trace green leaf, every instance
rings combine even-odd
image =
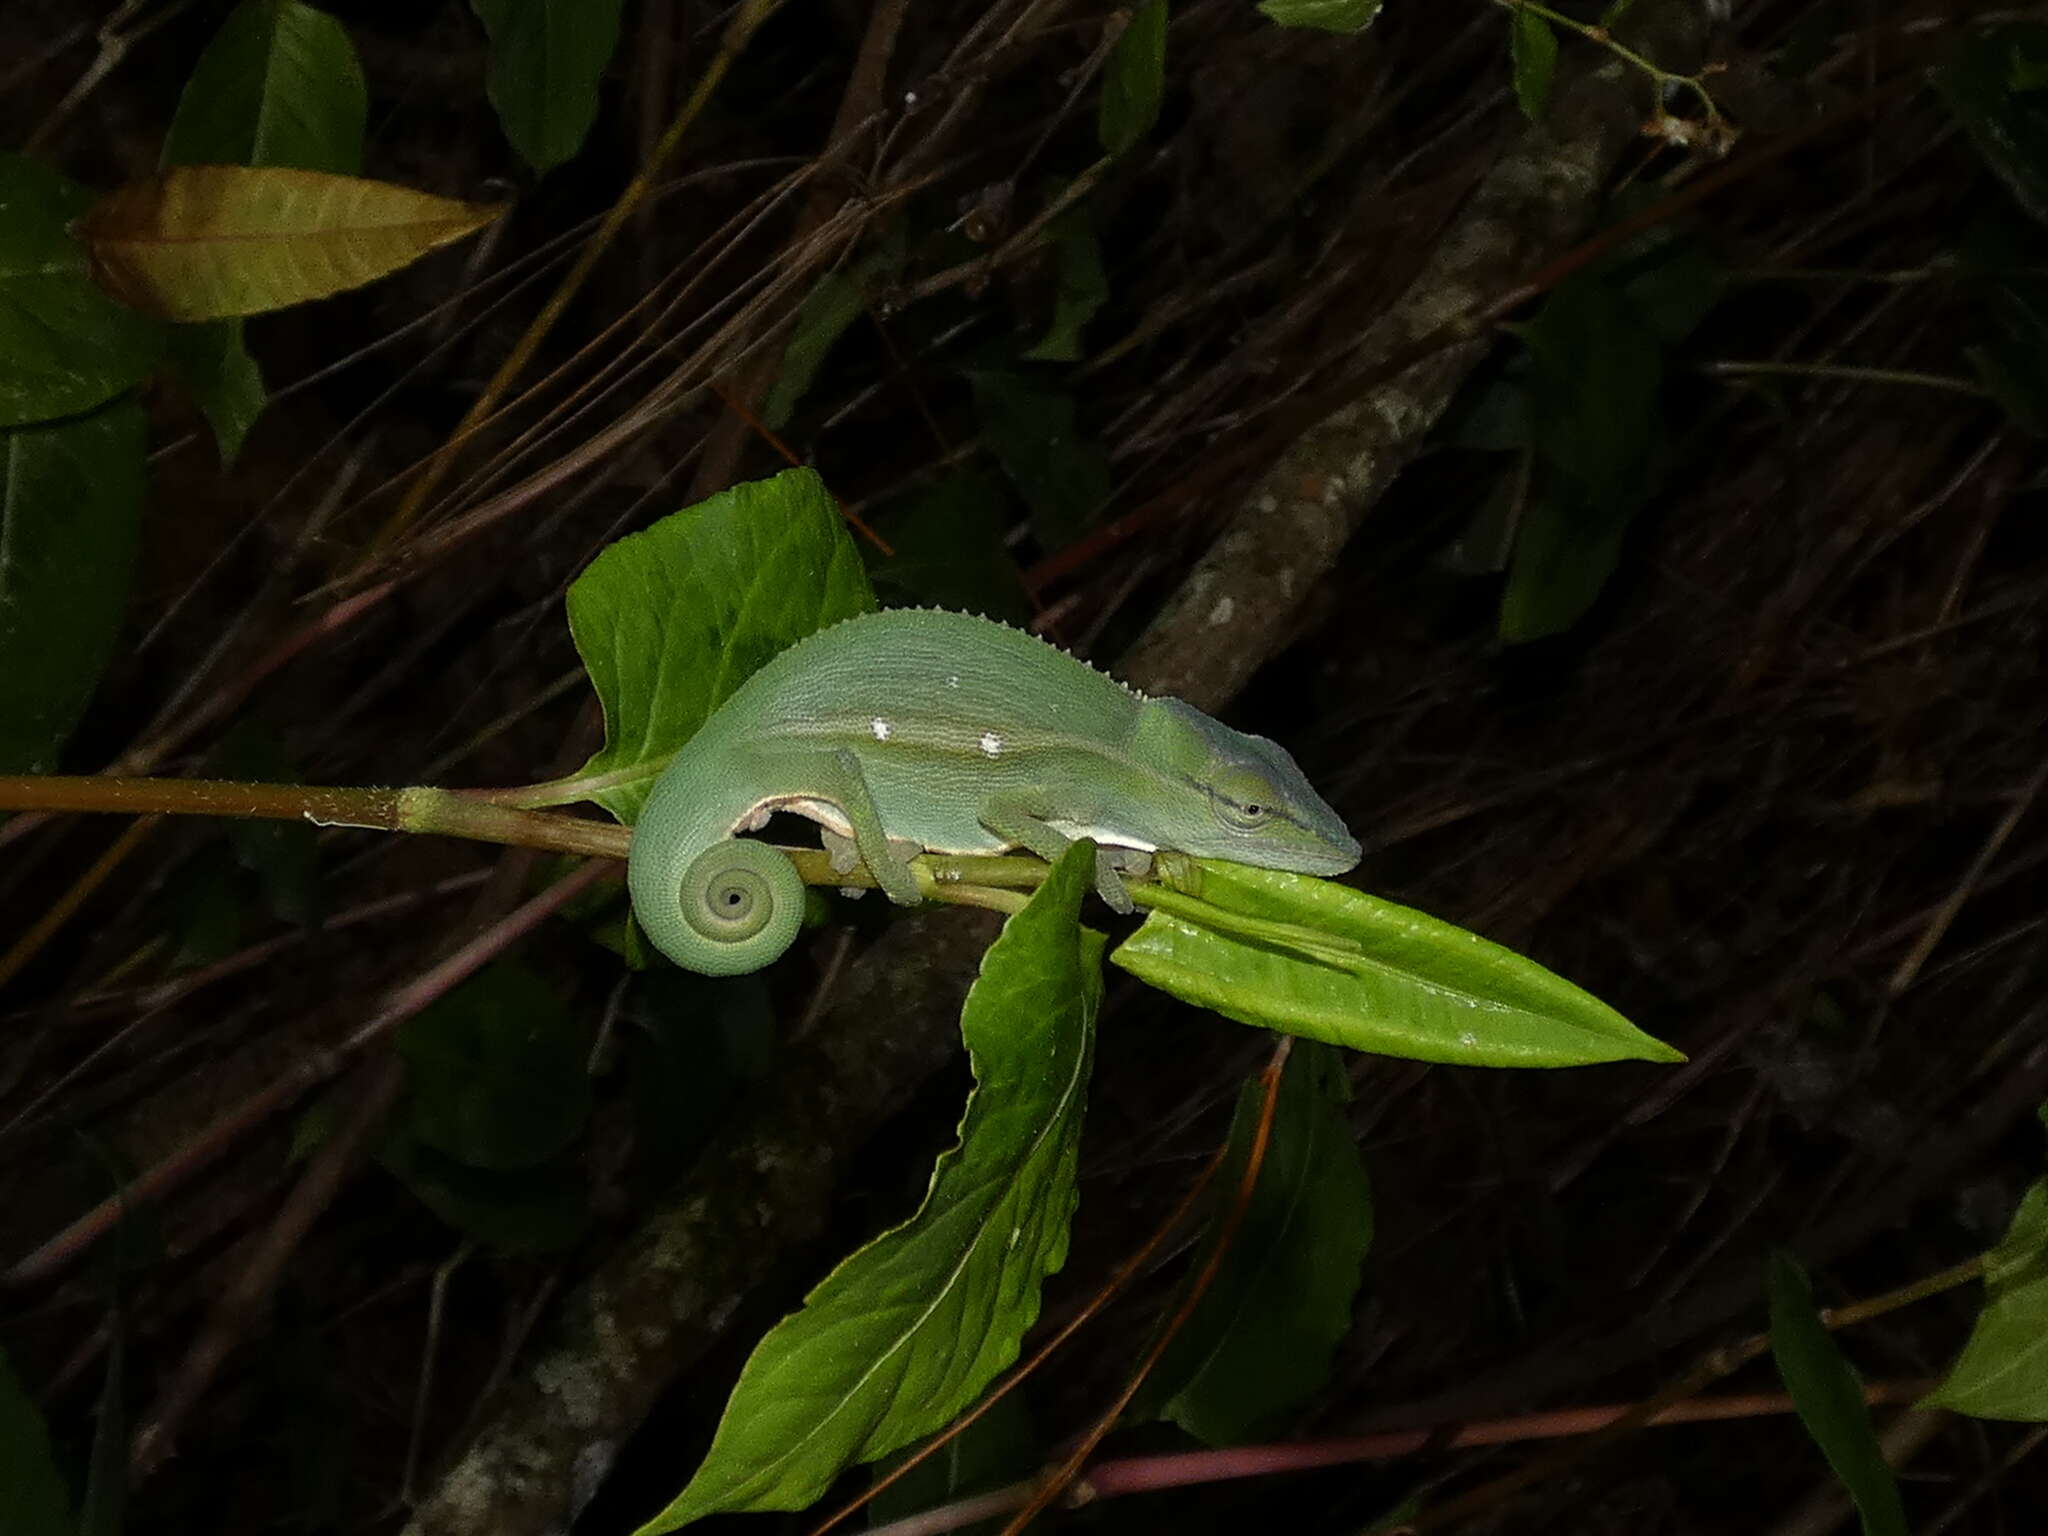
[[[1926,1406],[1943,1407],[1975,1417],[2036,1422],[2048,1421],[2048,1180],[2036,1182],[2025,1194],[1987,1274],[1986,1302],[1956,1363],[1946,1380],[1925,1401]]]
[[[0,773],[48,772],[85,707],[112,651],[127,603],[137,550],[144,488],[145,414],[127,398],[87,416],[0,432]]]
[[[1085,203],[1076,203],[1053,220],[1048,232],[1055,241],[1059,275],[1054,318],[1045,338],[1023,356],[1029,361],[1077,362],[1084,356],[1083,331],[1091,318],[1109,298],[1109,288],[1098,239]]]
[[[234,952],[240,943],[244,902],[233,863],[224,848],[210,844],[171,873],[164,883],[161,899],[163,919],[175,943],[174,965],[180,967],[213,963]]]
[[[346,30],[328,14],[295,0],[244,0],[225,21],[187,81],[163,149],[162,163],[282,166],[349,176],[359,174],[368,100],[360,64]],[[178,378],[212,425],[222,464],[230,467],[267,398],[260,370],[246,349],[239,319],[169,328],[169,356]]]
[[[267,390],[259,367],[245,347],[241,318],[204,323],[168,326],[168,358],[181,384],[212,426],[223,469],[232,467],[248,432],[267,404]]]
[[[512,1172],[538,1166],[576,1140],[593,1102],[586,1064],[588,1044],[584,1031],[540,977],[511,962],[498,962],[483,970],[400,1026],[396,1045],[407,1066],[411,1129],[421,1142],[472,1168]]]
[[[70,416],[92,409],[141,380],[155,363],[162,345],[160,328],[109,299],[91,281],[86,251],[69,232],[70,223],[92,205],[92,195],[33,159],[0,153],[0,428]]]
[[[1513,86],[1520,109],[1531,122],[1541,122],[1552,90],[1558,47],[1555,35],[1547,19],[1525,6],[1515,6],[1510,25],[1510,49]]]
[[[1335,883],[1294,874],[1201,860],[1199,901],[1175,900],[1189,912],[1150,911],[1142,928],[1111,954],[1112,961],[1149,984],[1241,1022],[1353,1049],[1425,1061],[1507,1067],[1556,1067],[1630,1059],[1677,1062],[1683,1055],[1640,1031],[1607,1005],[1532,961],[1448,923]],[[1242,921],[1296,931],[1305,942],[1292,948],[1283,934],[1229,930]]]
[[[2021,207],[2037,219],[2048,223],[2048,95],[2037,87],[2048,67],[2048,24],[2025,20],[1987,29],[1960,31],[1945,65],[1935,75],[1936,87],[1988,167],[2003,181]]]
[[[599,84],[617,45],[622,0],[470,0],[491,41],[486,91],[509,141],[536,170],[544,172],[574,156],[596,116]]]
[[[128,1432],[124,1398],[126,1322],[118,1306],[108,1320],[107,1356],[89,1456],[87,1477],[78,1519],[79,1536],[121,1536],[127,1504],[128,1464]]]
[[[133,308],[173,321],[205,321],[278,309],[370,283],[484,227],[502,212],[502,205],[470,204],[393,184],[288,168],[210,165],[172,167],[125,185],[97,201],[72,227],[88,246],[95,281]]]
[[[878,589],[907,604],[936,606],[962,612],[974,612],[1023,627],[1033,612],[1019,569],[1006,544],[1011,503],[1003,485],[979,470],[963,469],[915,494],[905,505],[885,513],[876,524],[894,552],[889,557],[869,556],[869,571]]]
[[[1369,1185],[1344,1107],[1350,1096],[1342,1058],[1334,1049],[1305,1041],[1295,1048],[1284,1071],[1265,1159],[1245,1214],[1213,1281],[1147,1382],[1163,1398],[1160,1414],[1210,1445],[1238,1443],[1275,1431],[1326,1379],[1334,1349],[1351,1327],[1353,1301],[1374,1229]],[[1265,1098],[1261,1083],[1253,1078],[1241,1091],[1226,1161],[1212,1187],[1212,1214],[1203,1246],[1189,1274],[1204,1267],[1237,1200]]]
[[[1011,1362],[1038,1310],[1040,1285],[1065,1259],[1082,1109],[1101,988],[1098,938],[1078,928],[1079,905],[1092,880],[1094,846],[1084,840],[1069,850],[987,953],[963,1010],[961,1028],[976,1081],[961,1123],[959,1146],[939,1158],[925,1203],[916,1215],[843,1262],[757,1347],[741,1374],[704,1463],[686,1489],[640,1532],[652,1536],[719,1510],[800,1510],[816,1500],[847,1466],[887,1454],[953,1419]]]
[[[1079,430],[1074,396],[1008,372],[977,372],[970,375],[983,433],[1009,478],[1031,510],[1040,542],[1049,549],[1064,546],[1097,519],[1112,495],[1113,483],[1107,454]]]
[[[344,26],[325,13],[297,0],[245,0],[233,11],[200,58],[184,88],[164,146],[163,165],[219,165],[284,166],[348,176],[359,174],[368,97],[359,61]]]
[[[1802,1267],[1787,1254],[1773,1254],[1768,1279],[1772,1353],[1799,1415],[1860,1512],[1864,1536],[1906,1536],[1907,1527],[1895,1477],[1878,1444],[1859,1380],[1815,1311],[1810,1283]]]
[[[824,275],[805,298],[782,358],[781,368],[761,410],[762,422],[772,430],[781,431],[811,386],[836,340],[864,313],[865,297],[860,281],[850,274],[834,271]]]
[[[1166,48],[1169,18],[1167,0],[1146,0],[1136,8],[1110,55],[1104,70],[1098,113],[1098,139],[1107,155],[1114,157],[1127,153],[1150,132],[1159,115],[1164,89]]]
[[[1524,643],[1560,634],[1571,628],[1590,610],[1619,563],[1629,521],[1627,513],[1616,513],[1577,493],[1571,485],[1551,483],[1525,511],[1518,530],[1501,606],[1498,633],[1505,643]]]
[[[510,1172],[471,1168],[421,1143],[406,1130],[389,1137],[378,1158],[421,1202],[454,1229],[508,1253],[533,1254],[557,1251],[576,1241],[589,1224],[588,1183],[576,1167],[559,1163]]]
[[[5,1353],[0,1351],[0,1530],[11,1536],[76,1536],[68,1489],[58,1468],[44,1418],[13,1371]]]
[[[780,651],[818,629],[874,609],[873,594],[835,503],[813,470],[797,469],[733,487],[608,546],[572,585],[566,598],[572,635],[603,707],[607,741],[571,782],[602,775],[610,782],[578,797],[593,799],[623,823],[632,824],[666,761],[751,674]]]
[[[1376,19],[1382,7],[1383,0],[1263,0],[1257,10],[1281,26],[1312,29],[1347,35],[1362,32]]]
[[[1503,600],[1499,632],[1505,641],[1520,642],[1560,633],[1585,615],[1614,569],[1629,525],[1650,496],[1661,427],[1662,351],[1656,335],[1636,308],[1599,277],[1583,275],[1560,286],[1521,333],[1530,353],[1529,392],[1535,445],[1544,469],[1540,492],[1522,523]]]

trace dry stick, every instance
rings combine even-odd
[[[157,1470],[172,1452],[178,1432],[228,1356],[264,1308],[282,1272],[310,1228],[332,1202],[355,1165],[358,1156],[403,1093],[405,1070],[394,1055],[377,1062],[363,1098],[346,1121],[321,1147],[243,1269],[217,1300],[206,1327],[185,1355],[132,1442],[129,1467],[131,1486]]]
[[[1442,1528],[1492,1508],[1531,1484],[1553,1479],[1687,1399],[1691,1399],[1766,1352],[1771,1342],[1769,1333],[1759,1333],[1733,1344],[1709,1350],[1690,1368],[1657,1393],[1562,1452],[1537,1460],[1412,1519],[1409,1527],[1418,1532]],[[1821,1310],[1818,1320],[1829,1330],[1846,1328],[1982,1277],[1992,1262],[1995,1251],[1987,1251],[1952,1267],[1864,1301]]]
[[[1026,587],[1035,594],[1161,522],[1190,501],[1255,464],[1271,462],[1280,448],[1328,415],[1446,349],[1473,339],[1628,241],[1691,210],[1707,198],[1762,171],[1793,152],[1863,116],[1921,81],[1917,72],[1900,77],[1846,107],[1776,140],[1703,176],[1627,218],[1596,233],[1483,304],[1448,321],[1360,371],[1355,371],[1278,413],[1270,429],[1254,441],[1221,453],[1203,470],[1031,567],[1025,574]]]
[[[860,135],[880,118],[887,72],[909,0],[873,0],[866,32],[819,163],[828,164],[848,158]],[[692,503],[726,487],[735,472],[748,430],[766,431],[743,411],[765,394],[779,366],[779,357],[766,353],[720,394],[732,410],[718,421],[701,453],[688,497]],[[823,227],[833,213],[833,188],[820,179],[799,211],[791,243],[801,245]]]
[[[662,168],[759,27],[779,8],[783,0],[745,0],[724,31],[718,50],[650,156],[613,205],[564,278],[467,411],[453,434],[410,486],[400,504],[369,544],[372,555],[384,551],[406,530],[453,463],[456,454],[513,380],[521,373],[583,285],[615,237],[646,198]]]
[[[1937,909],[1924,931],[1890,978],[1887,991],[1894,998],[1910,988],[1963,907],[1982,882],[1989,867],[2048,782],[2048,759],[2043,759],[1976,854],[1961,880]]]
[[[958,1437],[1039,1368],[1072,1336],[1135,1278],[1189,1214],[1226,1160],[1230,1147],[1227,1138],[1169,1213],[1135,1252],[1131,1253],[1084,1305],[1023,1362],[1011,1370],[972,1407],[911,1456],[812,1529],[808,1536],[823,1536]]]
[[[1190,1285],[1187,1295],[1154,1341],[1119,1394],[1055,1469],[1041,1480],[1025,1505],[1004,1528],[1001,1536],[1020,1536],[1035,1516],[1051,1505],[1071,1484],[1194,1313],[1231,1248],[1254,1195],[1276,1116],[1279,1089],[1292,1044],[1292,1036],[1281,1036],[1262,1075],[1264,1096],[1258,1121],[1235,1200],[1218,1233],[1216,1244]]]
[[[1302,1442],[1244,1446],[1123,1458],[1100,1463],[1075,1487],[1074,1500],[1080,1502],[1405,1457],[1424,1450],[1477,1448],[1583,1435],[1600,1429],[1632,1410],[1631,1404],[1611,1404],[1540,1412],[1468,1423]],[[934,1536],[1016,1508],[1029,1495],[1030,1483],[1020,1483],[871,1528],[867,1536]],[[1784,1415],[1797,1410],[1788,1393],[1758,1393],[1694,1400],[1674,1405],[1649,1421],[1656,1427]],[[1867,1404],[1913,1402],[1930,1388],[1929,1381],[1867,1384],[1863,1394]]]
[[[131,823],[68,890],[63,893],[0,957],[0,988],[13,979],[83,904],[107,880],[158,824],[162,817],[148,814]]]
[[[523,904],[487,931],[409,983],[392,990],[374,1015],[335,1046],[309,1057],[136,1178],[124,1191],[100,1204],[0,1275],[0,1288],[28,1286],[53,1276],[114,1227],[130,1207],[164,1195],[212,1162],[247,1131],[263,1123],[311,1089],[335,1077],[352,1057],[476,972],[582,892],[615,872],[608,863],[595,859]]]

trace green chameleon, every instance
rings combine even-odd
[[[1050,861],[1082,836],[1098,842],[1096,889],[1116,911],[1133,910],[1122,876],[1159,849],[1308,874],[1338,874],[1355,866],[1362,850],[1283,748],[1227,727],[1173,697],[1147,698],[1039,638],[983,618],[919,608],[871,613],[830,626],[780,653],[749,678],[677,753],[654,786],[630,841],[629,880],[633,908],[648,937],[679,966],[713,975],[754,971],[785,953],[799,931],[805,892],[793,865],[768,845],[736,835],[762,828],[776,810],[817,820],[836,870],[864,863],[892,902],[915,905],[921,896],[909,859],[918,853],[985,854],[1020,847]]]

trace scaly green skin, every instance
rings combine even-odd
[[[841,868],[863,860],[892,901],[914,905],[921,897],[907,858],[918,852],[985,854],[1021,847],[1049,860],[1083,835],[1110,849],[1180,853],[1311,874],[1338,874],[1356,864],[1361,848],[1281,747],[1231,729],[1174,698],[1146,698],[1035,636],[984,619],[934,610],[892,610],[848,619],[791,646],[750,677],[676,755],[655,785],[633,834],[628,867],[633,908],[648,937],[679,966],[710,974],[738,974],[768,965],[794,942],[803,910],[803,886],[790,862],[764,844],[735,836],[785,809],[818,820]],[[1116,909],[1131,909],[1113,854],[1098,859],[1097,888]]]

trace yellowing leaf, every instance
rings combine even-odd
[[[496,217],[503,207],[447,199],[382,182],[281,167],[185,166],[127,184],[100,200],[77,221],[76,232],[88,248],[95,277],[107,291],[131,306],[173,321],[199,321],[263,312],[345,291],[397,270],[438,247],[469,235]]]

